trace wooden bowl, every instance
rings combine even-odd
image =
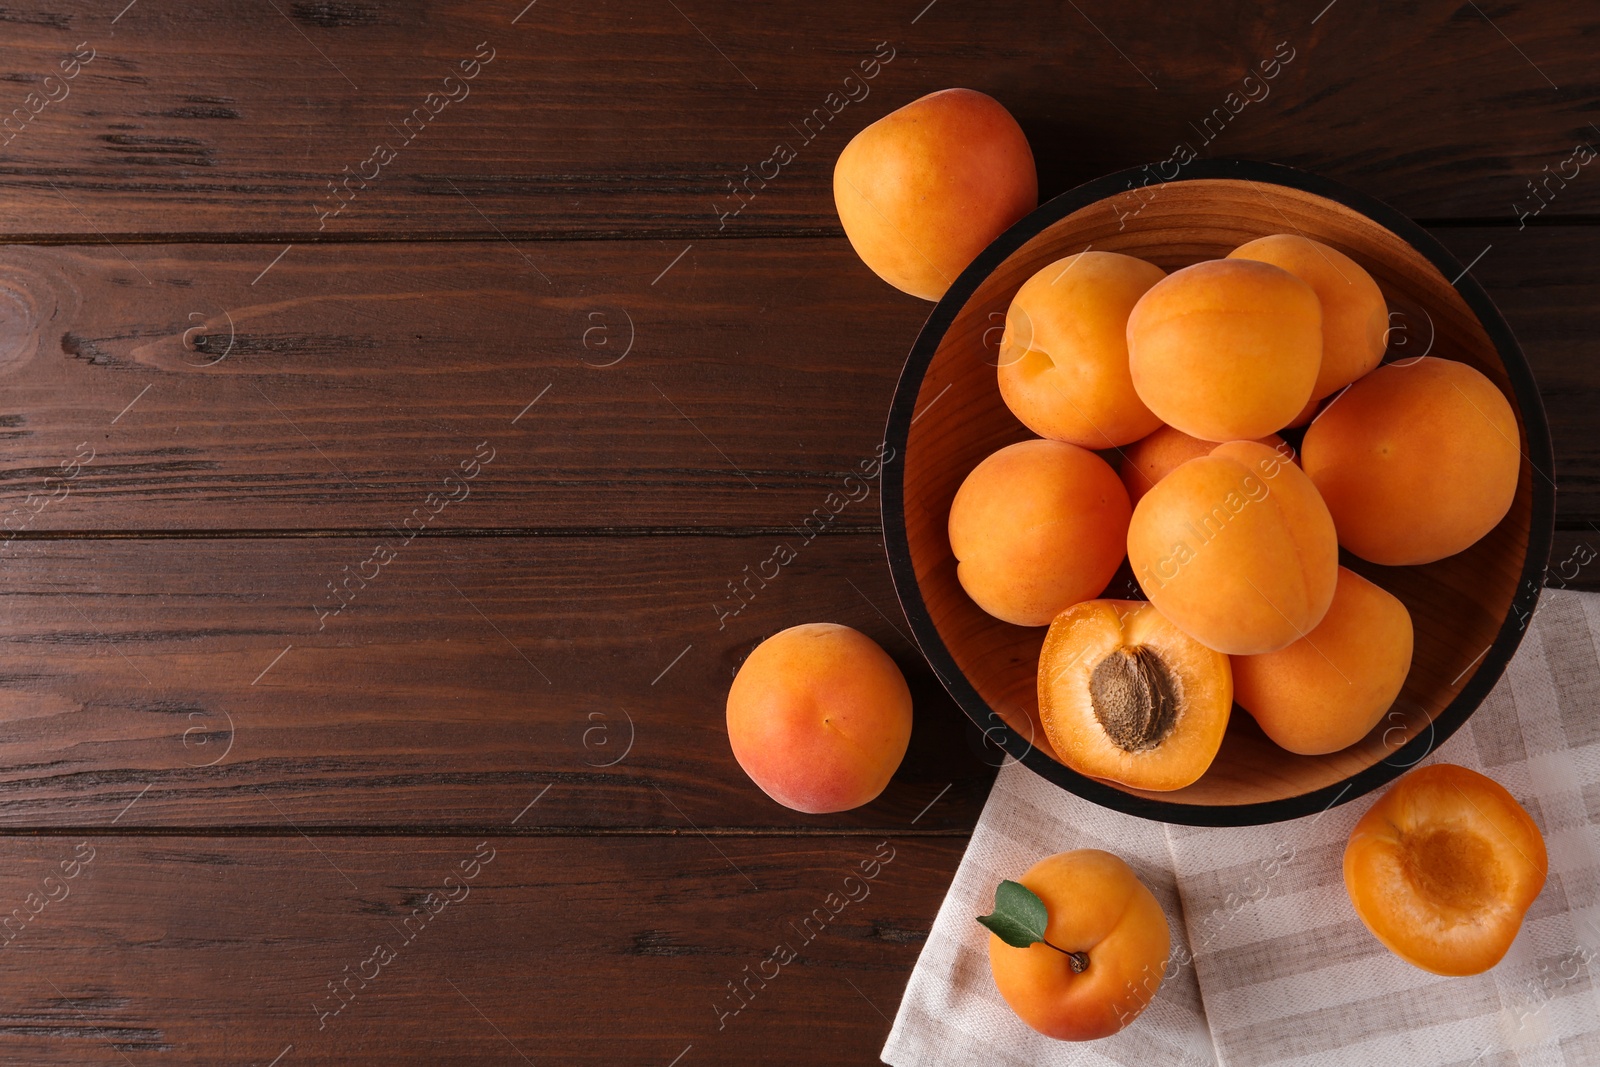
[[[1361,796],[1410,768],[1459,727],[1485,697],[1514,653],[1539,594],[1552,537],[1554,514],[1553,462],[1546,417],[1527,364],[1507,325],[1475,279],[1426,232],[1392,208],[1326,179],[1280,166],[1249,162],[1194,161],[1177,180],[1161,182],[1148,168],[1117,173],[1078,187],[1046,203],[1001,236],[964,271],[933,311],[907,359],[890,412],[886,442],[897,460],[884,467],[882,510],[892,577],[918,643],[949,691],[987,737],[1028,767],[1066,789],[1110,808],[1157,820],[1200,825],[1253,825],[1310,814]],[[1294,756],[1270,742],[1248,714],[1236,708],[1216,761],[1198,782],[1175,792],[1143,791],[1080,775],[1058,761],[1037,719],[1036,664],[1045,629],[1010,626],[982,612],[959,585],[946,531],[950,502],[968,472],[997,448],[1033,436],[1007,409],[996,386],[996,352],[1008,305],[1017,289],[1042,266],[1090,248],[1142,257],[1169,271],[1226,253],[1252,238],[1292,231],[1337,247],[1367,268],[1390,301],[1392,359],[1432,354],[1465,362],[1485,373],[1510,398],[1519,421],[1523,462],[1512,510],[1492,532],[1465,552],[1429,565],[1399,568],[1374,566],[1342,553],[1341,561],[1403,600],[1415,625],[1415,659],[1400,698],[1367,738],[1346,750],[1323,756]],[[1105,595],[1136,598],[1125,569]]]

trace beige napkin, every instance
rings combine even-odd
[[[1350,829],[1381,792],[1300,820],[1248,828],[1213,829],[1163,825],[1120,815],[1068,794],[1015,763],[1003,766],[902,1000],[882,1058],[894,1067],[994,1064],[1178,1067],[1337,1064],[1476,1067],[1600,1065],[1600,643],[1600,595],[1547,590],[1507,674],[1464,727],[1427,760],[1462,764],[1495,777],[1530,811],[1546,836],[1551,875],[1507,957],[1487,974],[1466,978],[1439,978],[1404,963],[1385,950],[1355,918],[1342,884],[1342,852]],[[1176,964],[1151,1007],[1123,1032],[1102,1041],[1073,1044],[1044,1039],[1016,1019],[994,988],[987,961],[987,933],[973,918],[990,910],[995,886],[1048,854],[1079,847],[1100,847],[1124,856],[1161,901],[1172,928]]]

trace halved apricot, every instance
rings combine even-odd
[[[1405,961],[1436,974],[1452,976],[1479,974],[1499,962],[1514,941],[1526,912],[1543,887],[1549,867],[1545,844],[1537,825],[1504,787],[1478,772],[1456,765],[1436,764],[1413,771],[1393,786],[1355,825],[1343,857],[1344,880],[1355,912],[1380,942]]]
[[[1182,632],[1148,602],[1101,599],[1082,602],[1063,611],[1050,626],[1040,654],[1038,677],[1039,712],[1047,737],[1064,763],[1081,773],[1142,789],[1171,790],[1191,784],[1206,771],[1219,749],[1232,706],[1233,686],[1229,657],[1209,649]]]

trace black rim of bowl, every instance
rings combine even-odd
[[[1305,191],[1349,207],[1390,230],[1450,278],[1496,348],[1516,397],[1534,471],[1528,547],[1517,592],[1495,639],[1466,685],[1425,730],[1384,760],[1327,787],[1279,800],[1235,805],[1188,804],[1135,795],[1076,772],[1046,755],[1004,723],[958,668],[928,612],[917,582],[903,518],[903,460],[922,380],[947,329],[981,283],[1013,252],[1046,228],[1083,207],[1150,181],[1148,168],[1129,168],[1074,187],[1040,206],[996,239],[962,272],[930,314],[904,365],[889,413],[884,442],[902,462],[885,464],[880,505],[889,565],[898,596],[924,656],[965,714],[1009,755],[1049,781],[1077,795],[1111,809],[1162,822],[1206,826],[1258,825],[1310,815],[1358,798],[1413,767],[1461,726],[1493,688],[1516,650],[1539,598],[1554,531],[1555,488],[1546,472],[1553,470],[1553,454],[1545,411],[1527,362],[1511,331],[1484,289],[1434,237],[1395,208],[1332,180],[1282,165],[1254,161],[1196,160],[1175,180],[1232,179],[1262,182]]]

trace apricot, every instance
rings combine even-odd
[[[1321,622],[1303,637],[1277,652],[1232,658],[1234,697],[1254,718],[1271,739],[1286,750],[1305,756],[1335,752],[1357,742],[1375,727],[1401,691],[1410,668],[1414,640],[1412,619],[1401,600],[1347,568],[1340,567],[1332,603]]]
[[[906,753],[912,726],[912,701],[905,679],[892,659],[872,639],[847,626],[814,622],[783,630],[759,644],[740,667],[728,695],[726,711],[729,740],[738,764],[769,797],[786,807],[809,814],[840,811],[866,804],[881,794]]]
[[[1302,446],[1303,465],[1325,500],[1337,527],[1340,544],[1359,557],[1383,565],[1425,564],[1463,551],[1491,531],[1507,513],[1515,494],[1521,463],[1518,422],[1509,401],[1486,376],[1464,363],[1435,357],[1382,366],[1348,388],[1321,412],[1307,431]]]
[[[1304,281],[1282,268],[1244,258],[1203,261],[1169,274],[1141,297],[1130,315],[1127,331],[1131,375],[1137,395],[1162,421],[1194,437],[1220,442],[1261,438],[1288,425],[1309,402],[1322,359],[1322,311],[1315,291]]]
[[[1313,401],[1326,397],[1378,367],[1385,350],[1389,320],[1387,303],[1376,281],[1358,263],[1337,249],[1299,235],[1277,234],[1248,242],[1231,252],[1228,257],[1269,263],[1288,271],[1309,284],[1319,298],[1322,314],[1322,359],[1312,393]]]
[[[1200,440],[1168,426],[1162,426],[1148,436],[1120,450],[1119,473],[1129,494],[1131,503],[1137,505],[1147,491],[1174,469],[1191,459],[1210,454],[1218,442]],[[1268,434],[1257,442],[1272,448],[1286,458],[1294,460],[1293,451],[1278,434]]]
[[[1023,132],[1009,112],[993,98],[971,89],[953,88],[923,96],[862,129],[842,150],[834,170],[834,197],[841,223],[857,255],[881,278],[910,295],[937,301],[958,275],[995,238],[1037,206],[1037,179],[1033,155]]]
[[[1133,513],[1128,532],[1128,559],[1144,593],[1177,627],[1211,649],[1234,656],[1276,651],[1306,635],[1321,621],[1332,600],[1337,580],[1337,544],[1333,521],[1308,476],[1269,447],[1249,440],[1219,444],[1210,454],[1181,464],[1146,493]]]
[[[998,356],[998,383],[1003,398],[1015,416],[1038,435],[1099,450],[1127,444],[1155,431],[1161,423],[1136,395],[1128,368],[1127,319],[1138,298],[1165,275],[1161,269],[1138,258],[1109,252],[1088,251],[1060,259],[1038,272],[1019,289],[1009,307]]]
[[[1149,790],[1172,790],[1191,784],[1207,770],[1221,745],[1233,700],[1233,682],[1228,657],[1205,647],[1175,627],[1154,605],[1142,601],[1092,600],[1070,607],[1053,621],[1041,649],[1038,671],[1039,711],[1046,734],[1060,759],[1079,773]]]
[[[1125,488],[1111,467],[1095,453],[1070,443],[1036,439],[1006,446],[985,459],[967,476],[951,504],[949,534],[960,584],[979,607],[999,619],[1022,626],[1045,626],[1067,607],[1095,596],[1107,586],[1122,561],[1131,508]]]
[[[1035,1030],[1054,1039],[1076,1041],[1099,1039],[1118,1032],[1148,1006],[1160,985],[1170,949],[1170,934],[1165,914],[1153,894],[1121,858],[1099,849],[1078,849],[1042,859],[1017,880],[1044,901],[1048,916],[1044,942],[1017,949],[993,933],[988,940],[991,969],[998,990],[1020,1019]]]
[[[1503,786],[1474,770],[1447,764],[1435,764],[1410,772],[1398,782],[1355,824],[1343,857],[1344,882],[1357,915],[1379,941],[1406,962],[1436,974],[1452,976],[1476,975],[1498,964],[1513,943],[1527,911],[1541,891],[1549,870],[1545,842],[1535,822]]]

